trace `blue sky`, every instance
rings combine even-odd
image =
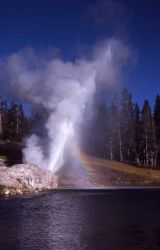
[[[127,85],[132,92],[134,100],[142,104],[143,100],[147,98],[153,105],[155,96],[160,90],[160,4],[160,0],[122,0],[118,1],[114,0],[95,1],[83,0],[10,0],[0,0],[0,57],[28,46],[44,50],[45,48],[54,47],[60,49],[60,54],[65,60],[69,59],[73,59],[82,54],[87,53],[91,46],[107,37],[116,36],[123,40],[132,47],[135,55],[136,61],[131,67],[124,80],[124,84]]]

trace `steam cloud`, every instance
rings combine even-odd
[[[48,141],[48,150],[46,155],[46,148],[42,142],[42,138],[35,134],[31,135],[26,141],[26,145],[23,151],[24,161],[25,162],[37,164],[43,167],[46,167],[56,173],[63,164],[63,155],[65,147],[70,147],[72,143],[76,138],[80,124],[83,118],[85,107],[88,101],[91,101],[97,88],[100,88],[103,84],[111,85],[115,84],[118,80],[120,76],[121,70],[126,63],[130,53],[129,49],[119,41],[113,39],[104,42],[94,50],[92,58],[88,59],[79,59],[74,62],[66,62],[52,56],[38,55],[33,49],[29,49],[17,52],[10,55],[1,61],[0,66],[1,83],[6,94],[11,97],[30,102],[34,107],[34,105],[42,107],[49,114],[48,119],[44,125],[47,131]]]

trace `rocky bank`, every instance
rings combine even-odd
[[[45,169],[40,168],[36,165],[28,164],[16,164],[11,167],[1,166],[0,167],[0,196],[12,196],[20,194],[42,192],[40,191],[49,190],[57,188],[57,177],[51,172]]]

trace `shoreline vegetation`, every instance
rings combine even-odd
[[[81,147],[87,155],[92,155],[96,157],[102,158],[147,168],[160,168],[160,95],[157,95],[155,99],[155,103],[151,105],[147,99],[139,107],[139,104],[133,102],[132,95],[125,87],[122,92],[107,98],[104,93],[99,93],[92,107],[93,111],[92,117],[87,119],[89,111],[87,109],[82,130],[82,143]]]
[[[144,186],[149,187],[160,186],[160,101],[160,97],[157,96],[153,113],[148,102],[146,100],[141,111],[137,104],[133,104],[131,95],[126,88],[122,92],[120,104],[113,99],[109,108],[102,98],[95,108],[95,115],[92,122],[88,121],[89,127],[83,127],[84,134],[82,136],[82,141],[81,146],[84,150],[84,154],[81,153],[82,165],[84,165],[88,176],[87,188],[92,187],[104,188],[115,187],[140,187]],[[11,106],[6,106],[1,101],[0,126],[0,178],[2,175],[2,170],[4,166],[10,167],[16,164],[22,163],[22,149],[23,145],[22,141],[27,131],[41,123],[44,118],[42,114],[36,115],[28,120],[25,118],[22,105],[11,104]],[[76,173],[72,173],[72,168],[65,174],[65,167],[62,174],[59,178],[59,184],[58,188],[77,188],[76,184],[81,182],[81,187],[85,186],[86,179],[77,176],[75,180]],[[0,182],[0,189],[5,188]],[[15,191],[13,194],[17,194]]]
[[[86,105],[81,123],[81,130],[78,142],[84,153],[100,158],[106,159],[118,162],[125,163],[142,167],[155,168],[160,169],[160,95],[157,95],[155,99],[155,103],[151,105],[148,100],[144,100],[144,103],[139,106],[139,104],[133,102],[132,95],[126,87],[116,93],[113,93],[107,97],[104,91],[97,92],[92,104],[92,109],[89,103]],[[17,148],[18,143],[14,142],[22,142],[27,135],[35,134],[43,140],[48,135],[44,125],[49,116],[48,112],[40,107],[36,110],[31,109],[27,115],[24,111],[24,105],[18,102],[12,102],[0,98],[0,140],[8,141],[8,146],[15,143],[15,148]],[[0,145],[0,156],[4,150]],[[8,153],[8,158],[15,158]]]
[[[87,188],[95,188],[95,187],[99,188],[122,187],[136,187],[134,186],[140,187],[144,186],[145,187],[149,187],[160,186],[160,169],[154,168],[156,169],[146,167],[146,168],[110,160],[100,158],[91,156],[81,153],[81,162],[85,167],[85,169],[91,184],[90,187],[88,184]],[[0,175],[1,177],[1,172],[5,164],[10,168],[13,164],[17,164],[22,163],[22,143],[16,142],[10,142],[0,141]],[[77,188],[72,177],[75,174],[71,171],[67,171],[67,176],[64,169],[63,177],[58,180],[58,189],[69,188]],[[19,193],[13,192],[13,195],[22,194],[24,193],[19,191],[17,192]],[[0,192],[2,196],[8,196],[8,193]],[[85,181],[80,180],[80,182],[84,183],[84,187],[85,189]],[[0,188],[2,191],[2,186],[0,182]],[[12,191],[11,194],[12,197]]]

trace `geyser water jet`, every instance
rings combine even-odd
[[[55,142],[54,140],[53,146],[49,147],[51,148],[50,152],[49,163],[48,165],[49,169],[55,172],[58,170],[59,166],[61,166],[63,163],[63,153],[65,145],[66,144],[68,139],[73,135],[73,124],[69,121],[66,120],[68,119],[64,119],[64,120],[60,125],[59,130],[56,135]]]
[[[0,80],[4,90],[4,94],[12,98],[27,101],[34,107],[42,107],[48,115],[48,119],[45,123],[44,126],[47,131],[48,140],[47,145],[43,143],[44,138],[40,138],[37,133],[26,139],[26,145],[23,151],[23,156],[24,162],[36,164],[48,168],[56,173],[63,164],[63,157],[65,148],[70,146],[72,141],[76,140],[80,127],[81,122],[84,118],[84,111],[87,103],[92,101],[95,91],[105,85],[111,86],[119,81],[121,69],[125,65],[129,55],[129,50],[122,42],[112,39],[103,42],[100,46],[97,46],[91,59],[80,59],[73,62],[64,62],[60,59],[39,55],[32,49],[26,49],[10,55],[2,60],[0,64]],[[92,107],[89,112],[93,112]]]

